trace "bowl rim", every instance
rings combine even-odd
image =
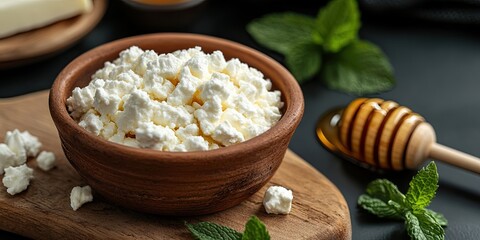
[[[138,157],[134,161],[139,164],[149,163],[154,158],[156,163],[163,162],[172,163],[172,159],[179,164],[186,163],[190,164],[202,159],[202,163],[224,161],[224,160],[245,151],[246,147],[252,151],[259,151],[268,144],[272,144],[280,138],[288,136],[289,129],[293,128],[292,133],[302,119],[304,108],[304,100],[302,91],[298,83],[291,73],[279,63],[265,54],[239,43],[225,39],[206,35],[186,33],[155,33],[128,37],[103,44],[84,53],[73,60],[58,74],[50,90],[49,97],[49,105],[50,113],[60,135],[60,131],[69,129],[78,139],[91,139],[91,141],[82,141],[94,149],[101,148],[111,151],[120,152],[128,157],[133,158]],[[288,92],[281,92],[286,109],[278,122],[264,133],[243,142],[216,149],[203,151],[175,152],[141,148],[137,148],[109,141],[93,134],[84,129],[69,115],[66,105],[66,99],[72,93],[64,93],[67,88],[67,82],[74,81],[73,75],[88,66],[90,61],[103,57],[114,52],[121,51],[141,41],[151,41],[159,38],[171,40],[190,40],[202,48],[202,43],[220,43],[218,50],[231,48],[239,53],[239,60],[242,54],[248,54],[258,59],[263,66],[275,69],[282,78]],[[270,79],[274,87],[276,82]],[[286,93],[290,96],[287,101]],[[67,96],[64,100],[61,95]],[[249,62],[243,62],[250,66]]]

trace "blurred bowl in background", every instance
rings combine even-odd
[[[167,31],[180,30],[186,27],[194,21],[202,11],[205,5],[206,0],[122,0],[122,9],[130,23],[143,30],[154,31]]]

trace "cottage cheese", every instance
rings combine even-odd
[[[10,149],[6,144],[2,143],[0,145],[0,174],[3,174],[5,168],[15,165],[16,161],[16,156],[14,152],[10,150]]]
[[[13,166],[15,166],[20,165],[25,163],[27,159],[27,154],[26,147],[21,134],[16,128],[14,131],[8,131],[6,134],[5,139],[5,143],[9,148],[15,155],[14,163]]]
[[[72,189],[70,196],[70,201],[72,209],[75,211],[81,207],[85,203],[93,201],[93,195],[92,197],[91,187],[87,185],[83,187],[77,186]]]
[[[9,147],[13,151],[14,151],[17,157],[18,164],[22,164],[26,161],[27,157],[36,157],[39,152],[42,145],[38,138],[32,135],[27,131],[21,132],[17,129],[11,131],[7,131],[5,135],[5,142]]]
[[[27,131],[21,132],[17,129],[11,131],[7,131],[5,135],[5,143],[0,143],[0,174],[4,174],[4,169],[11,166],[17,166],[21,165],[25,163],[28,157],[35,157],[38,153],[42,145],[38,139],[38,138],[32,135]]]
[[[25,131],[20,133],[22,140],[23,140],[27,156],[28,157],[33,157],[37,156],[39,152],[41,147],[42,147],[42,143],[40,142],[38,138],[32,135],[27,131]],[[10,132],[7,132],[7,136],[9,133]]]
[[[55,156],[53,152],[43,151],[38,155],[37,159],[36,157],[37,165],[37,166],[44,171],[48,171],[54,167],[55,165]]]
[[[272,214],[286,214],[290,213],[293,197],[292,191],[285,188],[281,186],[271,186],[266,190],[264,197],[263,204],[267,213]]]
[[[92,81],[85,88],[75,88],[66,103],[71,116],[86,130],[105,139],[129,146],[167,151],[196,151],[213,149],[238,143],[252,138],[268,130],[280,119],[282,104],[280,91],[271,91],[272,83],[265,79],[262,73],[235,59],[226,61],[221,51],[215,51],[210,54],[205,53],[198,47],[159,55],[149,50],[145,51],[135,46],[120,53],[120,57],[112,62],[108,62],[92,76]]]
[[[7,192],[12,195],[14,195],[23,191],[26,190],[29,185],[31,179],[33,179],[33,169],[29,168],[24,163],[23,165],[16,167],[9,167],[4,170],[5,174],[2,181],[4,185],[7,189]]]

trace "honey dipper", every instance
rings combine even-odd
[[[374,98],[370,99],[360,98],[353,101],[344,109],[336,109],[325,114],[317,124],[317,135],[324,146],[328,149],[369,166],[382,169],[402,170],[406,168],[411,169],[416,169],[428,158],[433,158],[480,174],[480,159],[437,143],[434,129],[424,118],[404,106],[400,106],[395,102]]]

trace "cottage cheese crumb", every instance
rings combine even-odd
[[[51,169],[55,166],[55,156],[53,152],[42,151],[38,156],[36,159],[37,163],[37,166],[41,169],[45,171],[49,171]]]
[[[272,84],[261,72],[241,62],[237,59],[225,60],[222,52],[216,51],[210,54],[203,52],[200,47],[192,48],[159,55],[149,50],[145,51],[135,46],[121,52],[118,59],[107,63],[92,76],[92,81],[85,88],[75,88],[67,101],[67,106],[71,116],[87,131],[114,142],[134,147],[148,148],[166,151],[202,151],[232,145],[255,137],[271,128],[281,117],[282,104],[280,91],[271,91]]]
[[[33,179],[33,169],[29,168],[24,163],[23,165],[16,167],[9,167],[5,169],[5,174],[2,181],[4,185],[7,189],[7,192],[12,195],[14,195],[23,191],[26,190],[29,185],[31,179]]]
[[[264,197],[263,204],[267,213],[272,214],[289,214],[291,210],[291,206],[293,198],[293,194],[292,191],[285,188],[281,186],[271,186],[266,190]]]
[[[32,135],[27,131],[25,131],[20,133],[21,135],[22,140],[23,140],[27,156],[28,157],[33,157],[37,156],[39,152],[41,147],[42,147],[42,143],[40,142],[38,138]]]
[[[83,187],[77,186],[72,189],[70,196],[70,204],[73,210],[75,211],[81,207],[85,203],[93,201],[93,195],[92,197],[91,187],[87,185]]]
[[[0,143],[0,174],[4,174],[4,169],[11,166],[18,166],[25,163],[28,157],[36,157],[42,145],[38,138],[32,135],[27,131],[21,132],[17,129],[16,129],[12,131],[7,131],[5,135],[5,143]]]
[[[17,166],[25,163],[27,159],[27,152],[25,144],[22,135],[19,130],[15,129],[14,131],[8,131],[5,136],[5,143],[15,155],[15,162],[14,166]]]
[[[0,143],[0,174],[2,174],[4,173],[4,169],[15,165],[16,160],[16,156],[15,153],[10,150],[10,149],[6,144]]]

